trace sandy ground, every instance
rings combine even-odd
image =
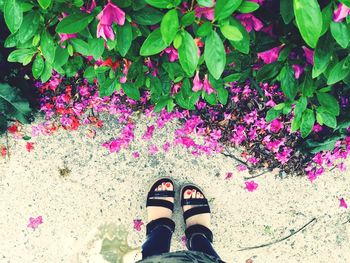
[[[259,186],[255,192],[248,192],[244,187],[244,177],[249,175],[236,169],[237,164],[231,159],[222,155],[196,157],[183,147],[171,147],[168,153],[161,151],[155,155],[148,155],[147,146],[155,142],[160,148],[164,142],[172,140],[177,123],[173,122],[156,131],[151,142],[141,141],[141,135],[154,120],[142,116],[137,122],[136,138],[129,149],[111,155],[100,145],[121,131],[111,117],[93,140],[85,136],[86,126],[75,132],[60,131],[53,136],[41,136],[33,138],[34,150],[28,154],[25,148],[25,141],[9,139],[11,158],[0,159],[0,262],[22,263],[31,262],[39,263],[74,262],[115,262],[115,253],[142,246],[145,234],[145,225],[137,232],[133,227],[134,218],[146,221],[144,204],[147,187],[156,179],[164,175],[173,177],[178,187],[187,182],[193,182],[200,185],[211,200],[214,244],[219,253],[226,262],[244,262],[251,258],[254,263],[293,262],[337,263],[350,261],[350,223],[343,223],[350,219],[350,209],[339,208],[339,198],[343,197],[350,203],[350,175],[334,170],[319,178],[315,183],[311,183],[305,178],[289,178],[281,179],[273,174],[266,174],[255,179]],[[172,244],[172,250],[184,249],[181,239],[184,228],[179,208],[174,212],[177,225]],[[242,248],[264,244],[282,238],[299,229],[314,218],[316,219],[302,231],[282,242],[262,248],[238,251]],[[28,218],[43,216],[43,223],[35,230],[27,228]],[[232,180],[225,180],[226,172],[233,172]],[[139,151],[141,156],[137,158],[132,157],[132,151]],[[62,176],[60,169],[70,170]],[[0,143],[5,143],[5,137],[0,137]],[[127,245],[123,239],[127,237]]]

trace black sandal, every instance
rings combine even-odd
[[[164,182],[167,183],[171,183],[174,189],[174,184],[172,180],[169,178],[163,178],[158,180],[152,185],[152,186],[149,192],[148,191],[146,206],[147,207],[151,206],[169,208],[172,212],[174,209],[174,203],[166,200],[158,199],[152,199],[150,198],[157,197],[170,197],[175,198],[175,192],[174,190],[170,191],[166,190],[162,191],[155,191],[156,188]],[[172,219],[163,217],[164,218],[159,218],[152,221],[148,223],[146,227],[147,229],[147,235],[156,227],[160,225],[163,225],[167,227],[173,232],[175,228],[175,224],[173,220]]]
[[[184,220],[186,225],[186,220],[191,217],[200,214],[211,213],[208,201],[200,188],[194,185],[190,184],[184,186],[181,190],[181,206],[188,205],[199,205],[187,210],[183,214]],[[210,229],[200,224],[196,224],[189,227],[185,230],[185,233],[187,241],[187,246],[189,247],[191,239],[194,234],[199,234],[204,235],[212,244],[213,240],[213,235]],[[184,199],[184,195],[187,190],[193,190],[193,189],[202,194],[204,198],[194,198]]]

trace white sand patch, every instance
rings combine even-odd
[[[85,136],[86,126],[75,132],[61,131],[52,136],[40,136],[32,139],[35,149],[29,153],[25,149],[25,141],[10,139],[10,159],[0,159],[0,262],[22,263],[31,262],[39,263],[74,262],[107,262],[99,254],[102,241],[92,242],[99,227],[112,223],[126,227],[128,234],[128,246],[137,248],[142,245],[145,235],[145,225],[140,233],[133,230],[133,220],[137,218],[146,221],[145,200],[148,185],[156,179],[164,175],[173,177],[178,187],[187,182],[193,182],[201,186],[211,201],[214,244],[222,258],[228,262],[244,262],[251,257],[255,263],[292,262],[350,262],[350,223],[345,223],[350,217],[350,209],[339,208],[339,198],[344,197],[350,205],[350,172],[342,173],[336,169],[318,178],[315,183],[310,183],[306,178],[296,177],[281,180],[272,174],[266,174],[255,179],[259,186],[255,192],[251,193],[245,190],[243,177],[249,174],[236,171],[236,162],[222,155],[196,157],[183,147],[171,147],[168,153],[164,153],[161,146],[167,141],[172,141],[174,131],[177,126],[175,122],[168,124],[162,129],[156,129],[152,140],[146,143],[140,139],[146,127],[155,121],[141,116],[137,121],[136,138],[129,148],[118,153],[109,154],[100,144],[117,135],[120,130],[113,118],[109,118],[102,129],[98,130],[95,140]],[[315,222],[288,240],[262,248],[243,251],[237,251],[241,248],[264,244],[288,235],[290,231],[297,230],[315,217]],[[172,244],[172,250],[184,249],[181,242],[184,226],[178,205],[174,215],[177,225]],[[27,227],[29,217],[43,215],[43,223],[34,231]],[[156,143],[160,151],[155,155],[148,155],[148,145]],[[61,176],[59,170],[65,168],[70,171],[66,177]],[[233,172],[233,178],[228,181],[224,179],[227,172]],[[140,157],[136,159],[131,155],[135,151],[140,152]],[[1,137],[0,143],[5,143],[5,138]]]

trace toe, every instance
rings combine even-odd
[[[197,192],[196,194],[196,198],[199,198],[197,199],[201,198],[201,196],[200,192]]]
[[[184,198],[187,199],[191,198],[192,194],[192,191],[189,189],[187,189],[184,194]]]
[[[192,192],[192,198],[196,198],[196,193],[197,193],[195,189],[193,189]]]
[[[165,184],[165,189],[169,191],[172,191],[173,190],[173,186],[172,183],[168,182],[166,183]]]

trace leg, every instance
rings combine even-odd
[[[171,220],[172,212],[174,204],[174,198],[173,183],[170,179],[164,178],[157,181],[152,187],[148,194],[146,207],[147,205],[148,219],[149,223],[147,225],[147,239],[142,247],[142,253],[143,259],[151,256],[158,255],[164,253],[169,252],[172,234],[175,228],[175,223]]]
[[[162,218],[153,221],[147,225],[147,238],[146,242],[142,245],[142,255],[143,259],[148,257],[165,253],[169,252],[170,248],[171,238],[175,227],[175,223],[171,219],[167,218]]]
[[[221,259],[215,251],[212,245],[213,239],[213,235],[210,229],[210,210],[209,205],[207,200],[204,196],[201,190],[197,187],[192,185],[188,185],[183,188],[181,192],[181,202],[183,209],[184,213],[184,217],[186,225],[186,230],[185,232],[187,240],[187,246],[189,250],[201,252],[213,257],[217,259]]]

